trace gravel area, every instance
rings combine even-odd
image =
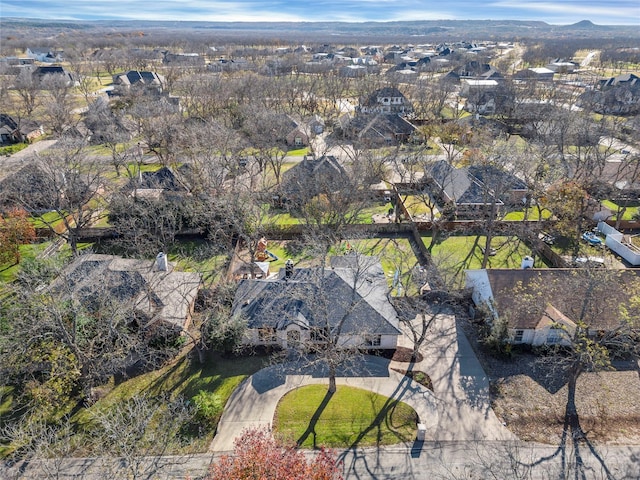
[[[492,403],[496,415],[522,440],[556,444],[562,435],[567,394],[567,385],[546,366],[540,364],[538,357],[532,354],[516,354],[511,360],[500,360],[489,355],[479,347],[476,327],[469,321],[464,319],[459,322],[473,346],[490,379]],[[582,428],[592,441],[611,444],[640,444],[640,373],[637,369],[631,369],[582,374],[577,382],[576,403]]]

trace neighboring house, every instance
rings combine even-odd
[[[579,97],[578,104],[585,108],[590,108],[598,113],[609,114],[631,115],[640,112],[640,77],[633,74],[627,74],[600,80],[599,89],[586,91]]]
[[[493,190],[484,184],[477,178],[470,173],[468,168],[456,168],[443,159],[430,165],[426,169],[424,178],[426,185],[443,215],[463,219],[474,219],[484,212],[489,212],[494,204],[497,208],[496,212],[505,204],[495,194]]]
[[[69,201],[76,203],[80,203],[86,200],[91,194],[90,189],[85,183],[81,174],[70,172],[66,174],[44,170],[37,165],[28,165],[0,181],[0,208],[17,206],[36,213],[41,213],[56,210],[61,211],[68,210]]]
[[[202,281],[200,273],[174,271],[173,265],[168,262],[164,253],[159,253],[157,260],[148,260],[128,259],[112,255],[92,254],[82,255],[72,262],[50,286],[53,292],[76,301],[90,310],[97,308],[104,302],[110,300],[125,308],[130,308],[135,317],[130,320],[137,321],[140,327],[153,327],[159,324],[179,332],[189,327],[196,297]]]
[[[546,293],[544,308],[530,308],[522,302],[531,302],[531,298],[540,299],[539,285],[553,285],[575,274],[575,269],[513,269],[494,269],[466,270],[466,286],[472,290],[472,298],[475,305],[486,309],[494,322],[502,315],[506,319],[511,343],[517,344],[527,344],[535,346],[550,344],[567,344],[569,338],[575,331],[577,319],[572,312],[572,308],[566,300],[572,297],[583,298],[586,294],[585,289],[589,288],[585,282],[584,287],[575,281],[567,282],[574,291],[559,289]],[[590,334],[616,327],[621,322],[617,311],[605,309],[601,314],[591,316]],[[607,295],[615,295],[621,303],[630,301],[625,292],[624,283],[637,275],[634,270],[625,270],[611,281],[621,282],[618,288],[607,287]]]
[[[292,131],[288,133],[285,140],[286,140],[287,145],[292,146],[296,148],[300,148],[305,147],[309,145],[310,137],[310,130],[309,130],[303,126],[296,126]]]
[[[365,98],[361,99],[358,111],[365,114],[370,113],[395,114],[405,115],[412,112],[413,108],[411,104],[401,92],[396,87],[385,87],[377,90]]]
[[[535,81],[552,82],[554,77],[555,72],[548,68],[542,67],[537,68],[529,68],[521,70],[517,72],[513,76],[514,80],[523,81]]]
[[[326,155],[317,159],[312,156],[305,156],[302,161],[283,173],[282,177],[281,188],[283,199],[294,204],[303,203],[322,193],[329,193],[348,188],[350,184],[348,175],[336,157]]]
[[[163,167],[158,170],[153,172],[145,171],[140,172],[136,177],[131,180],[126,188],[131,191],[131,196],[135,196],[141,198],[158,198],[163,195],[184,195],[188,193],[189,189],[183,181],[182,176],[177,174],[171,167]]]
[[[78,84],[73,74],[69,72],[62,66],[38,66],[32,73],[33,78],[40,83],[46,83],[48,79],[52,79],[59,78],[64,80],[67,86],[73,86]]]
[[[330,336],[336,334],[335,330],[342,324],[338,337],[338,348],[395,349],[400,332],[398,316],[387,295],[389,288],[379,258],[350,254],[341,257],[331,257],[331,268],[295,268],[291,265],[281,271],[276,279],[268,280],[245,279],[240,281],[233,304],[232,315],[244,318],[248,328],[245,340],[246,344],[276,346],[287,348],[303,342],[311,348],[314,343],[320,343],[327,337],[326,326],[331,330]]]
[[[0,144],[10,144],[24,142],[29,142],[44,134],[44,130],[43,126],[31,121],[21,121],[19,125],[12,117],[6,114],[0,114]]]
[[[394,114],[379,113],[377,114],[358,114],[354,116],[346,116],[340,119],[342,132],[348,137],[358,141],[367,146],[377,146],[398,145],[406,142],[411,139],[416,129],[416,127],[400,115]]]
[[[503,75],[493,66],[476,61],[471,61],[462,66],[455,69],[446,74],[444,78],[451,81],[458,83],[463,79],[482,80],[494,80],[498,82],[503,80]]]
[[[369,68],[363,65],[344,65],[339,70],[339,75],[343,77],[350,78],[360,78],[366,76],[369,72]]]
[[[469,174],[486,186],[492,189],[500,198],[500,200],[506,204],[515,205],[522,205],[527,196],[530,192],[524,181],[512,174],[503,170],[500,168],[490,164],[485,164],[481,165],[472,165],[467,168]]]
[[[161,93],[164,85],[164,77],[154,72],[146,71],[131,70],[127,72],[113,76],[113,82],[116,87],[115,93],[120,93],[117,91],[125,91],[134,88],[142,89],[151,93]]]
[[[62,51],[57,51],[46,48],[27,48],[26,52],[26,56],[36,61],[46,63],[57,63],[63,61]]]
[[[551,70],[555,73],[565,74],[574,72],[577,66],[575,63],[567,61],[563,59],[556,59],[550,63],[545,67],[550,70]]]
[[[164,52],[163,63],[165,64],[185,66],[205,66],[205,58],[197,53],[176,53]]]

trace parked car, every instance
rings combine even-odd
[[[582,235],[582,239],[586,241],[591,245],[596,246],[602,245],[602,241],[595,233],[591,232],[584,232]]]

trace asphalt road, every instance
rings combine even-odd
[[[539,480],[580,478],[578,479],[637,480],[640,476],[640,446],[619,446],[593,449],[582,442],[577,449],[571,442],[564,447],[505,441],[467,441],[463,442],[426,442],[422,444],[396,446],[378,449],[372,448],[343,451],[339,454],[345,479],[400,480],[424,479],[457,480],[489,479],[502,480],[520,479]],[[120,459],[96,458],[79,459],[21,464],[10,467],[0,465],[0,479],[42,479],[49,478],[95,480],[108,478],[114,480],[133,478],[174,479],[197,478],[203,475],[211,461],[217,459],[221,454],[202,454],[190,456],[150,458],[143,462],[130,464]]]

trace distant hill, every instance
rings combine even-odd
[[[382,37],[391,41],[395,39],[416,42],[421,38],[426,41],[467,40],[483,39],[508,40],[516,38],[552,38],[560,32],[564,38],[575,35],[582,38],[586,36],[599,36],[629,38],[640,38],[640,29],[633,25],[625,26],[608,26],[596,25],[587,19],[572,25],[551,25],[541,21],[491,20],[441,20],[374,22],[351,23],[347,22],[211,22],[189,21],[126,21],[122,20],[102,21],[47,20],[15,18],[2,18],[0,22],[4,37],[17,33],[34,32],[59,34],[65,31],[92,31],[103,32],[152,31],[179,32],[190,31],[201,34],[216,33],[232,36],[291,39],[304,39],[313,40],[331,35],[345,38],[374,39]]]
[[[599,27],[589,20],[583,20],[581,21],[567,26],[567,28],[595,28]]]

